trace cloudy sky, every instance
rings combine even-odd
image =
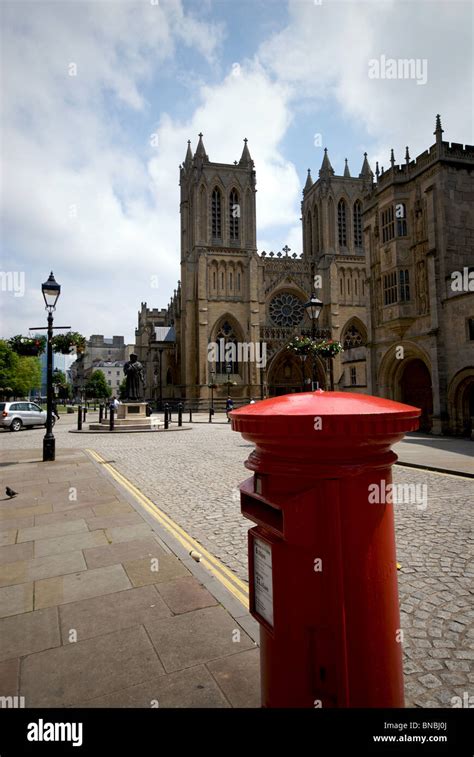
[[[412,158],[432,144],[435,115],[441,113],[446,140],[473,144],[472,53],[472,3],[453,0],[348,0],[104,0],[0,1],[2,18],[1,103],[1,271],[25,273],[25,291],[2,291],[2,336],[25,332],[45,319],[40,287],[52,268],[62,288],[55,321],[84,333],[120,334],[131,343],[141,301],[153,307],[166,307],[179,275],[179,215],[178,166],[184,159],[188,138],[194,149],[201,130],[210,160],[230,163],[239,158],[246,136],[257,172],[257,225],[259,250],[279,250],[286,243],[296,252],[301,252],[300,200],[308,166],[316,177],[326,145],[336,174],[341,174],[346,156],[352,173],[358,175],[365,150],[374,169],[376,160],[387,167],[391,146],[401,163],[408,144]],[[417,59],[418,78],[386,78],[386,59]],[[374,78],[374,61],[378,61],[379,77]]]

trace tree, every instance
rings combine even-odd
[[[111,396],[112,392],[111,388],[107,384],[106,378],[104,372],[100,370],[97,370],[92,373],[85,386],[86,396],[89,398],[106,398]]]
[[[127,397],[126,386],[126,378],[124,378],[120,384],[119,389],[119,398],[124,401]]]
[[[12,387],[14,391],[15,395],[24,396],[29,395],[32,389],[41,389],[41,366],[39,358],[35,357],[27,357],[19,356],[19,362],[14,375]]]
[[[63,401],[71,398],[71,387],[67,380],[65,373],[59,369],[55,369],[53,372],[52,382],[57,390],[57,397]]]
[[[16,352],[14,352],[9,344],[4,340],[0,340],[0,387],[4,390],[8,387],[12,388],[12,378],[19,362],[19,357]]]
[[[36,357],[27,357],[16,354],[7,343],[5,340],[0,340],[0,385],[3,390],[10,389],[8,393],[14,396],[28,396],[32,389],[36,389],[41,387],[41,371],[40,360]]]

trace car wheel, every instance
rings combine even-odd
[[[10,430],[13,432],[20,431],[22,427],[22,423],[21,419],[17,418],[15,418],[10,425]]]

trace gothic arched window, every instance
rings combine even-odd
[[[362,205],[360,201],[356,200],[353,207],[353,220],[354,242],[354,246],[357,248],[362,248],[363,244],[362,225]]]
[[[365,341],[360,331],[353,323],[349,328],[345,331],[343,339],[343,346],[345,350],[365,345]]]
[[[229,232],[231,240],[239,240],[240,222],[240,205],[238,193],[235,189],[232,189],[229,198]]]
[[[311,258],[313,254],[313,234],[312,219],[310,211],[308,211],[307,216],[306,232],[307,238],[307,244],[308,254]]]
[[[217,186],[215,187],[212,194],[212,239],[222,239],[222,221],[221,208],[222,204],[221,199],[221,193]]]
[[[338,204],[338,241],[340,247],[347,247],[347,241],[346,206],[344,199],[341,199]]]
[[[238,346],[238,339],[231,324],[227,321],[224,321],[218,331],[216,337],[215,341],[217,345],[216,370],[216,374],[235,374],[239,372],[238,355],[237,344]]]
[[[207,242],[208,231],[207,226],[207,195],[205,187],[201,186],[199,197],[199,226],[200,232],[199,236],[201,241]]]
[[[328,203],[328,234],[329,248],[334,249],[335,244],[334,223],[335,221],[334,204],[332,197],[330,197]]]
[[[313,214],[314,218],[313,231],[313,248],[316,253],[319,252],[320,247],[319,242],[319,212],[317,207],[315,205]]]
[[[402,203],[398,203],[395,207],[395,212],[397,231],[397,236],[406,236],[407,234],[406,204]]]

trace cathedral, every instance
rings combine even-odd
[[[474,418],[474,147],[444,141],[441,120],[437,115],[432,147],[411,160],[408,146],[402,164],[396,164],[392,149],[388,168],[371,168],[365,153],[359,173],[352,176],[346,159],[341,175],[336,174],[326,148],[317,178],[308,173],[301,201],[302,251],[257,251],[256,170],[246,138],[240,159],[228,164],[210,161],[201,133],[194,154],[190,142],[180,171],[181,277],[167,308],[152,309],[142,302],[136,333],[136,350],[147,374],[147,396],[154,401],[181,400],[195,409],[208,407],[211,401],[220,407],[229,395],[237,405],[261,398],[311,389],[313,378],[322,389],[330,389],[329,374],[333,376],[334,390],[375,394],[422,408],[421,429],[427,432],[471,436]],[[299,334],[340,341],[344,351],[333,358],[330,367],[325,359],[305,360],[286,347]],[[319,319],[312,323],[307,304],[313,293],[322,303]]]

